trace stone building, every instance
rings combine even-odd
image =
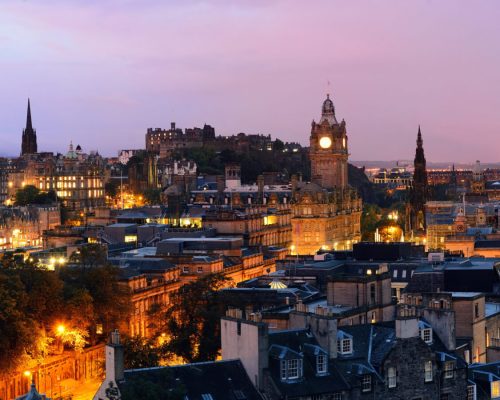
[[[275,230],[271,235],[271,242],[255,242],[255,244],[288,244],[292,254],[313,254],[319,250],[342,250],[351,249],[353,244],[360,241],[360,222],[362,207],[362,202],[356,190],[349,186],[347,180],[347,162],[348,158],[345,122],[337,123],[333,103],[328,96],[323,104],[320,124],[313,123],[310,139],[311,144],[309,156],[313,173],[312,182],[305,182],[293,175],[289,185],[266,185],[263,176],[259,176],[256,184],[246,185],[241,183],[241,173],[239,165],[226,165],[225,177],[218,177],[215,187],[203,187],[192,191],[189,204],[202,206],[208,208],[212,206],[219,210],[237,210],[248,216],[265,210],[263,220],[264,230]],[[211,226],[219,225],[216,212],[209,217]],[[246,224],[242,219],[234,224]],[[223,218],[225,211],[217,214]],[[251,235],[251,229],[244,233]],[[264,234],[261,239],[270,238]],[[253,234],[259,241],[258,234]],[[268,223],[275,220],[279,223]]]
[[[221,321],[222,345],[222,359],[240,359],[255,386],[270,399],[290,398],[295,399],[325,398],[341,400],[358,399],[465,399],[468,386],[466,363],[455,354],[454,349],[448,349],[440,339],[424,321],[419,320],[411,309],[405,308],[400,310],[394,323],[366,324],[351,326],[338,326],[335,319],[321,313],[311,313],[307,317],[296,320],[292,329],[270,332],[267,324],[262,322],[260,314],[253,314],[246,320],[239,310],[231,309]]]

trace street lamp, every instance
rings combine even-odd
[[[27,370],[26,369],[23,373],[24,377],[28,378],[27,379],[27,387],[26,391],[28,392],[29,391],[30,383],[30,379],[32,374],[31,371]]]
[[[60,335],[64,334],[66,329],[64,325],[61,324],[57,326],[56,331],[59,335]]]

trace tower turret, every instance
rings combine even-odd
[[[340,188],[346,187],[348,183],[348,165],[347,167],[348,158],[346,125],[344,120],[339,124],[336,118],[334,105],[328,94],[322,106],[322,114],[319,124],[313,121],[311,130],[310,143],[311,180],[314,182],[327,189]]]

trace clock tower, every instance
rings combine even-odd
[[[339,124],[336,119],[334,105],[328,94],[322,106],[322,115],[319,123],[316,123],[313,119],[310,139],[310,143],[311,181],[318,184],[326,189],[341,188],[345,188],[348,184],[348,155],[346,125],[344,120]]]

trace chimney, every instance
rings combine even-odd
[[[318,342],[318,343],[328,354],[330,359],[335,359],[337,356],[337,319],[329,313],[327,308],[323,307],[316,308],[314,312],[301,311],[299,307],[308,307],[300,302],[296,305],[297,309],[289,313],[289,329],[308,329],[314,336]]]
[[[225,317],[221,317],[221,352],[223,360],[234,359],[240,359],[249,377],[259,391],[264,388],[264,372],[268,367],[268,351],[269,347],[268,332],[268,325],[261,320],[261,315],[257,313],[252,314],[249,320],[242,319],[241,310],[232,309],[227,312]]]
[[[217,191],[220,205],[222,202],[223,204],[223,198],[225,187],[225,179],[223,175],[217,175],[216,177],[216,181]]]
[[[293,174],[291,177],[291,181],[292,197],[292,199],[297,189],[298,178],[296,174]]]
[[[257,179],[258,193],[258,203],[262,204],[263,197],[264,191],[264,176],[262,175],[258,175]]]
[[[175,122],[171,122],[171,129],[173,132],[176,128],[176,123]]]
[[[397,309],[397,314],[395,323],[396,331],[396,337],[400,339],[406,339],[410,338],[419,337],[419,333],[418,318],[416,314],[416,309],[413,307],[404,306]]]
[[[120,335],[118,330],[111,333],[110,342],[106,346],[106,381],[109,382],[113,381],[116,382],[124,380],[124,351],[123,347],[120,342]]]

